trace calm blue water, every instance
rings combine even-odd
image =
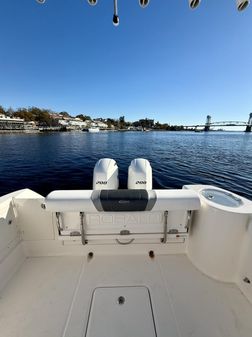
[[[103,157],[113,158],[117,161],[120,172],[120,188],[126,188],[127,182],[127,170],[131,160],[137,157],[142,157],[150,160],[153,170],[153,188],[179,188],[185,184],[212,184],[230,190],[248,198],[252,199],[252,134],[215,132],[211,133],[143,132],[111,132],[95,134],[81,133],[22,134],[0,134],[0,195],[24,188],[29,188],[43,195],[47,194],[54,189],[92,189],[92,171],[97,160]]]

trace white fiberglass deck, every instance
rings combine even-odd
[[[191,263],[185,255],[157,255],[153,260],[147,255],[114,256],[110,255],[96,255],[89,261],[83,257],[52,257],[30,258],[26,259],[20,270],[14,275],[0,294],[0,337],[84,337],[86,333],[87,322],[94,289],[106,287],[145,287],[149,290],[155,324],[155,332],[158,337],[252,337],[252,306],[243,295],[236,285],[212,280],[197,270]],[[127,329],[127,325],[132,326],[125,316],[125,327],[120,336],[110,335],[109,337],[132,336]],[[107,337],[107,330],[95,332],[102,336]],[[138,321],[138,312],[136,311],[135,320]],[[104,311],[104,318],[108,314]]]

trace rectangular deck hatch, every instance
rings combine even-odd
[[[93,294],[87,328],[85,337],[156,337],[156,332],[149,289],[141,285],[135,287],[112,287],[96,288]]]

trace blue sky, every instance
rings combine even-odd
[[[252,6],[242,13],[238,13],[235,7],[235,0],[202,0],[201,6],[195,11],[188,9],[188,0],[151,0],[149,6],[144,10],[139,7],[138,0],[119,0],[120,26],[116,28],[111,24],[113,5],[112,0],[100,0],[96,7],[89,6],[86,0],[49,0],[42,6],[37,4],[35,0],[0,0],[0,104],[5,107],[36,106],[52,109],[56,111],[67,111],[74,115],[81,113],[97,117],[118,117],[124,114],[127,120],[135,120],[146,117],[173,124],[191,124],[204,122],[207,114],[213,115],[213,120],[247,120],[252,108]]]

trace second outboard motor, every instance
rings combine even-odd
[[[118,167],[116,161],[112,159],[108,158],[103,158],[98,161],[95,166],[93,174],[93,190],[109,190],[118,189],[119,184],[118,173]]]
[[[138,158],[133,160],[132,160],[128,170],[128,189],[140,189],[151,190],[152,188],[152,169],[150,164],[148,160],[142,158]]]

